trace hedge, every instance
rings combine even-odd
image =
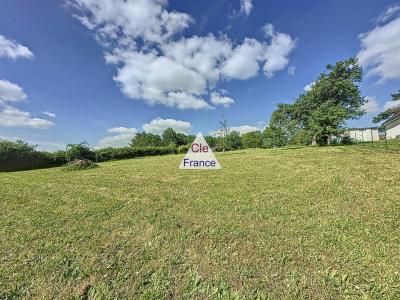
[[[20,141],[16,142],[4,141],[0,141],[0,171],[17,171],[53,167],[65,165],[71,158],[71,151],[64,151],[62,150],[51,153],[42,151],[36,151],[34,146],[31,146],[26,143]],[[82,156],[89,155],[91,157],[80,157],[84,159],[91,159],[97,162],[102,162],[112,160],[116,160],[147,156],[153,156],[179,153],[177,147],[125,147],[123,148],[104,148],[89,152],[84,149],[85,151],[84,155],[80,152],[78,156]],[[72,150],[74,147],[70,147]]]
[[[102,162],[112,160],[128,159],[131,158],[147,156],[153,156],[171,154],[176,154],[178,150],[174,147],[126,147],[122,148],[106,148],[100,149],[95,151],[96,157],[96,162]]]

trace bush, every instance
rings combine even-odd
[[[180,153],[187,153],[189,150],[191,146],[191,144],[187,144],[189,145],[183,145],[179,147],[178,146],[177,152]]]
[[[83,142],[79,144],[69,144],[67,145],[66,156],[66,161],[70,161],[78,159],[83,159],[94,160],[96,156],[94,151],[90,149],[89,145],[85,142]]]

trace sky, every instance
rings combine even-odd
[[[328,64],[351,57],[357,57],[364,70],[364,79],[359,88],[368,101],[365,105],[366,115],[360,119],[350,121],[347,126],[358,127],[373,126],[372,117],[390,105],[390,94],[400,89],[400,1],[376,0],[295,1],[291,0],[272,1],[268,0],[129,0],[125,1],[101,0],[14,0],[0,2],[0,138],[13,140],[21,139],[49,151],[65,148],[66,144],[86,141],[93,147],[126,146],[137,132],[145,131],[158,134],[169,127],[186,134],[209,133],[216,129],[223,115],[232,129],[244,132],[264,129],[277,103],[291,103],[307,89]]]

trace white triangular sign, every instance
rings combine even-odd
[[[179,168],[182,169],[221,169],[221,166],[216,158],[213,153],[211,148],[210,148],[201,132],[199,132],[184,158],[181,162]]]

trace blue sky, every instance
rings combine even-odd
[[[349,126],[372,126],[371,118],[382,110],[390,99],[390,94],[400,89],[400,2],[381,0],[292,1],[238,0],[191,1],[185,0],[135,0],[131,1],[83,0],[58,1],[44,0],[31,0],[0,1],[0,138],[20,139],[39,144],[39,148],[51,150],[62,148],[68,143],[76,143],[86,140],[92,147],[125,145],[136,132],[144,130],[157,133],[168,126],[185,133],[209,132],[216,129],[222,113],[231,127],[243,132],[264,127],[278,102],[290,103],[323,71],[326,64],[351,57],[358,56],[367,76],[361,85],[362,92],[370,101],[366,108],[369,113],[359,120],[350,122]]]

